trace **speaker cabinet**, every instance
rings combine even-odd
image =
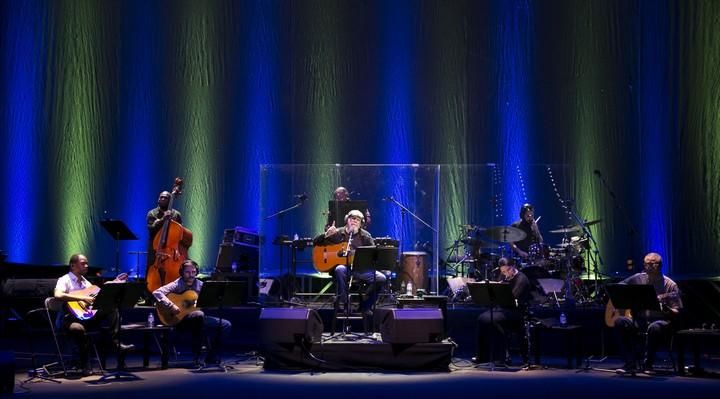
[[[261,344],[279,344],[296,343],[302,341],[307,343],[320,342],[324,326],[321,318],[316,310],[304,308],[263,308],[260,314],[260,338]]]
[[[380,321],[380,330],[383,342],[394,344],[408,344],[438,342],[443,339],[443,317],[440,309],[429,309],[419,308],[417,309],[390,309],[385,313]]]
[[[251,271],[255,272],[258,270],[259,260],[259,250],[257,247],[228,243],[224,243],[219,246],[218,254],[216,260],[216,270],[225,273],[240,271]],[[231,264],[236,263],[236,268],[234,271]]]

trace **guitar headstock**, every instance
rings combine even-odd
[[[182,194],[182,187],[184,182],[182,178],[178,177],[176,177],[174,181],[174,185],[171,192],[173,196],[178,196]]]

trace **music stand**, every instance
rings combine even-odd
[[[115,242],[115,275],[119,274],[119,265],[120,261],[119,254],[119,240],[137,240],[138,238],[128,227],[122,220],[114,219],[105,219],[100,221],[100,225],[112,236]]]
[[[467,285],[474,304],[489,307],[490,317],[490,323],[493,330],[490,335],[489,350],[490,361],[489,363],[490,371],[493,371],[495,367],[494,350],[494,308],[497,307],[508,309],[517,309],[517,304],[512,292],[511,284],[497,282],[486,281],[482,282],[468,282]]]
[[[223,311],[225,307],[239,306],[247,303],[247,281],[208,281],[203,284],[197,303],[197,308],[208,309],[217,308],[219,321],[217,328],[215,341],[217,345],[216,351],[218,359],[217,370],[226,371],[234,367],[227,365],[223,365],[221,360],[222,352],[222,331]],[[205,366],[197,371],[206,371]]]
[[[645,310],[660,311],[661,309],[654,287],[651,285],[625,284],[607,284],[606,289],[609,297],[612,302],[614,307],[618,309],[630,309],[634,311]]]
[[[102,285],[93,303],[93,307],[106,311],[118,310],[118,326],[122,326],[121,310],[132,309],[143,295],[145,291],[145,284],[141,282],[109,282]],[[103,382],[110,378],[120,378],[127,377],[133,381],[141,378],[131,373],[125,371],[121,371],[121,366],[124,361],[124,356],[120,352],[120,341],[118,336],[118,343],[116,348],[118,355],[118,370],[113,373],[105,374],[97,382]]]

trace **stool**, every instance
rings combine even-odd
[[[716,329],[703,329],[689,329],[677,331],[674,338],[676,344],[677,362],[677,371],[679,375],[685,375],[685,351],[687,342],[691,343],[693,355],[693,369],[696,374],[702,374],[702,370],[700,362],[701,358],[701,349],[706,349],[709,347],[716,347],[720,341],[720,330]]]
[[[583,352],[582,343],[582,326],[578,325],[562,325],[544,326],[540,325],[532,329],[532,341],[533,345],[535,364],[540,365],[540,352],[541,348],[540,343],[540,338],[543,332],[560,336],[565,344],[564,349],[567,359],[567,367],[571,369],[574,368],[572,362],[574,356],[576,360],[576,367],[580,367],[582,362],[582,356]]]
[[[357,312],[353,312],[353,303],[357,303],[359,305],[363,298],[363,291],[367,289],[367,284],[363,282],[356,282],[351,277],[348,287],[348,294],[347,298],[336,298],[336,304],[339,299],[347,299],[347,303],[345,305],[350,310],[349,313],[346,309],[342,309],[335,306],[333,314],[333,319],[331,329],[332,334],[334,335],[336,331],[337,321],[342,319],[343,334],[348,333],[345,330],[353,320],[362,321],[364,333],[366,336],[369,330],[368,325],[368,321],[362,313]]]

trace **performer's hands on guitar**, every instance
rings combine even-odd
[[[181,313],[181,310],[177,305],[173,304],[171,305],[173,306],[169,307],[169,311],[174,315],[179,315],[177,314]]]
[[[332,225],[329,227],[325,233],[325,236],[326,238],[334,235],[337,233],[337,229],[335,223],[335,221],[333,221]]]

